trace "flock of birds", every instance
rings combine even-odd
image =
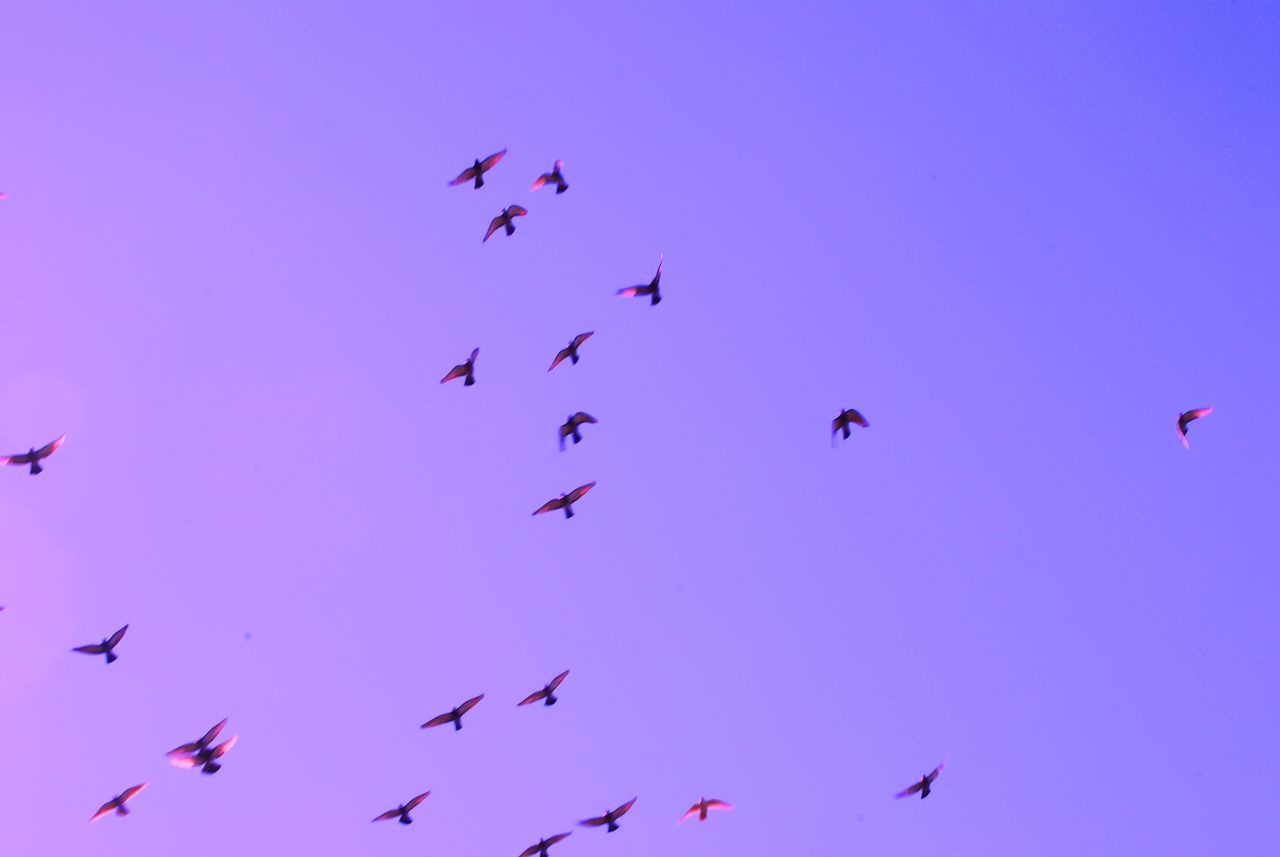
[[[214,745],[227,723],[225,718],[196,740],[177,747],[165,754],[176,768],[199,769],[209,776],[221,770],[223,757],[235,746],[238,736]],[[31,476],[44,472],[42,463],[64,444],[66,435],[25,453],[0,457],[0,465],[28,466]],[[484,176],[504,158],[506,149],[475,162],[447,184],[455,186],[471,183],[476,190],[485,186]],[[129,802],[149,786],[144,782],[124,790],[101,805],[89,820],[93,822],[112,814],[123,816],[130,814]],[[108,665],[119,659],[116,652],[128,629],[128,624],[97,643],[74,647],[73,652],[103,657]],[[534,515],[563,509],[566,519],[574,516],[573,506],[597,484],[592,481],[548,501],[534,511]],[[423,729],[452,724],[455,731],[462,729],[462,718],[485,698],[482,693],[421,724]],[[845,408],[832,420],[831,441],[851,438],[852,427],[867,428],[870,422],[856,409]],[[514,219],[529,214],[525,207],[512,203],[491,220],[484,237],[486,243],[500,228],[510,237],[516,230]],[[578,410],[559,427],[559,448],[564,451],[566,438],[576,444],[582,441],[581,426],[598,422],[592,415]],[[608,833],[620,829],[619,821],[637,802],[635,797],[615,808],[578,823],[585,827],[605,827]],[[662,258],[650,283],[619,289],[618,294],[625,297],[649,297],[651,307],[661,303],[660,283],[663,266]],[[411,814],[432,792],[426,791],[374,817],[374,822],[396,819],[402,825],[412,824]],[[556,692],[569,674],[568,669],[518,703],[521,707],[541,701],[546,707],[557,704]],[[703,797],[682,814],[677,825],[692,818],[706,822],[711,811],[733,809],[729,802]],[[565,360],[578,364],[580,348],[594,335],[590,330],[577,336],[556,354],[548,370],[553,371]],[[479,351],[477,347],[464,362],[455,366],[440,380],[442,384],[462,377],[467,387],[476,384],[475,366]],[[918,794],[927,799],[946,761],[894,796],[901,799]],[[558,196],[569,189],[563,173],[563,161],[557,159],[552,170],[538,177],[531,190],[553,185]],[[1202,407],[1179,413],[1176,422],[1177,435],[1183,446],[1189,448],[1187,433],[1191,423],[1212,413],[1213,407]],[[519,857],[546,857],[550,848],[571,835],[567,832],[543,838],[523,851]]]

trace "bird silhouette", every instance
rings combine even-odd
[[[423,724],[421,728],[426,729],[452,722],[456,732],[462,728],[462,716],[471,710],[485,697],[483,693],[464,702],[447,713],[435,717]]]
[[[38,449],[32,448],[26,453],[9,456],[0,456],[0,464],[18,466],[30,464],[30,475],[37,475],[44,471],[40,461],[52,455],[65,442],[66,434]]]
[[[1185,448],[1189,449],[1190,447],[1187,437],[1187,431],[1191,422],[1213,413],[1213,407],[1206,407],[1190,410],[1179,414],[1177,421],[1177,430],[1180,441]]]
[[[633,797],[630,801],[612,810],[608,810],[598,817],[587,819],[580,822],[581,826],[592,827],[607,826],[607,832],[613,832],[619,829],[618,820],[630,810],[637,799]]]
[[[533,184],[531,190],[536,191],[545,184],[556,183],[556,195],[560,194],[566,191],[569,187],[562,174],[563,160],[556,160],[552,172],[545,173],[538,177]]]
[[[399,823],[406,825],[411,824],[413,821],[409,813],[432,793],[428,791],[416,796],[407,802],[394,809],[386,811],[373,819],[373,822],[398,818]]]
[[[105,654],[106,663],[110,664],[119,659],[113,651],[123,638],[129,626],[126,624],[108,638],[102,640],[101,644],[94,644],[77,647],[71,651],[93,655]]]
[[[209,747],[212,742],[217,738],[227,723],[227,719],[223,719],[212,727],[200,738],[195,741],[184,744],[169,751],[166,755],[170,757],[176,757],[194,754]]]
[[[145,782],[134,786],[117,795],[105,803],[95,812],[89,821],[94,822],[114,811],[116,815],[125,816],[131,812],[125,804],[149,785]]]
[[[189,754],[181,755],[171,759],[171,764],[176,767],[189,769],[199,767],[204,774],[210,775],[220,771],[222,763],[217,761],[232,749],[238,741],[238,736],[234,736],[226,741],[213,747],[203,746]]]
[[[504,149],[482,160],[477,159],[472,166],[464,170],[454,179],[448,183],[451,187],[463,184],[474,179],[474,186],[476,190],[484,186],[483,175],[497,164],[505,155],[508,150]]]
[[[545,839],[540,839],[538,843],[533,845],[521,852],[520,857],[547,857],[548,851],[551,846],[565,839],[572,834],[570,832],[566,832],[549,837]]]
[[[560,350],[557,354],[547,372],[553,371],[566,358],[570,360],[572,364],[576,364],[579,360],[578,349],[586,340],[593,336],[593,332],[586,332],[575,337],[568,346]]]
[[[841,411],[832,423],[832,445],[835,446],[836,432],[842,432],[843,438],[848,439],[851,434],[850,425],[857,425],[864,428],[870,426],[862,414],[855,409],[850,408]]]
[[[559,444],[562,452],[565,448],[565,437],[571,437],[574,444],[581,442],[581,435],[578,427],[586,423],[594,424],[598,422],[595,417],[580,411],[568,417],[567,421],[559,427]]]
[[[531,704],[540,700],[545,700],[545,706],[555,705],[558,700],[554,695],[554,692],[568,675],[570,670],[566,670],[558,675],[542,689],[529,695],[518,704],[518,706],[523,706]]]
[[[482,243],[486,242],[499,228],[505,228],[505,234],[509,236],[513,234],[516,229],[513,218],[528,215],[528,210],[521,206],[513,204],[507,207],[498,215],[491,220]]]
[[[724,801],[716,799],[707,799],[704,797],[687,810],[677,823],[678,824],[682,823],[692,817],[697,816],[699,821],[703,821],[707,820],[709,811],[713,810],[728,811],[733,809],[732,805]]]
[[[899,799],[911,796],[918,792],[921,794],[921,799],[927,798],[930,794],[932,784],[937,778],[945,766],[945,762],[940,764],[928,774],[923,775],[919,781],[894,796]]]
[[[626,297],[651,296],[651,305],[657,305],[662,300],[659,288],[663,265],[662,256],[654,277],[648,285],[639,285],[620,289],[618,294]]]
[[[567,494],[563,494],[558,498],[548,501],[532,514],[535,515],[563,508],[565,512],[565,518],[571,518],[575,514],[572,510],[572,504],[583,498],[597,483],[592,482],[575,489]]]
[[[474,369],[474,365],[479,352],[479,348],[474,348],[466,362],[456,365],[447,375],[442,378],[440,383],[442,384],[459,377],[465,377],[464,386],[470,386],[475,384]]]

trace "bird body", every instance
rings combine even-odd
[[[462,717],[473,708],[484,698],[484,693],[468,700],[446,713],[435,717],[423,724],[421,728],[431,728],[453,722],[455,731],[462,730]]]
[[[596,485],[594,481],[577,488],[567,494],[561,494],[559,498],[551,500],[539,507],[532,515],[536,515],[558,509],[564,509],[566,519],[575,516],[571,506],[584,496]]]
[[[30,465],[29,475],[39,475],[44,469],[40,461],[52,455],[65,441],[67,435],[63,435],[53,441],[38,449],[32,448],[26,453],[9,456],[0,456],[0,465],[10,465],[15,466]]]
[[[492,219],[482,242],[486,242],[499,228],[504,228],[506,235],[510,236],[515,232],[514,218],[527,215],[529,211],[521,206],[513,204],[503,209],[501,213]]]
[[[455,186],[474,180],[474,189],[481,189],[484,185],[483,175],[497,164],[505,155],[508,150],[504,149],[482,160],[477,158],[472,166],[463,171],[454,179],[449,182],[449,186]]]

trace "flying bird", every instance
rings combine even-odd
[[[572,364],[576,364],[579,360],[578,349],[586,340],[593,336],[593,332],[588,332],[577,335],[569,345],[559,351],[547,372],[553,371],[565,358],[570,360]]]
[[[542,689],[529,695],[518,704],[518,706],[525,706],[545,699],[545,706],[555,705],[558,700],[554,695],[554,692],[568,675],[570,670],[566,670],[558,675]]]
[[[475,707],[484,697],[483,693],[464,702],[447,713],[435,717],[423,724],[421,728],[430,728],[452,722],[456,732],[462,728],[461,717]]]
[[[598,422],[595,417],[580,411],[568,417],[567,421],[559,427],[559,441],[561,452],[565,447],[565,437],[571,437],[574,444],[579,443],[582,439],[578,426],[589,423],[594,424]]]
[[[612,810],[608,810],[601,816],[581,821],[581,826],[592,827],[607,826],[607,832],[614,832],[620,828],[616,821],[628,812],[637,800],[633,797],[630,801]]]
[[[927,798],[930,794],[932,784],[937,778],[945,766],[945,761],[927,774],[923,775],[921,779],[906,789],[896,794],[894,797],[899,799],[911,796],[918,792],[921,793],[921,799]]]
[[[71,651],[93,655],[105,654],[106,663],[110,664],[119,659],[113,651],[123,638],[129,626],[126,624],[108,638],[102,640],[101,644],[94,644],[77,647]]]
[[[657,271],[649,284],[633,286],[619,290],[618,294],[626,297],[651,296],[651,305],[657,305],[662,300],[659,288],[659,284],[662,272],[663,262],[661,255]]]
[[[541,175],[533,184],[531,190],[536,191],[545,184],[556,183],[556,195],[560,194],[566,191],[569,187],[562,174],[563,160],[556,160],[552,171]]]
[[[841,411],[832,423],[832,445],[834,446],[837,432],[842,432],[843,438],[848,439],[851,434],[850,425],[857,425],[864,428],[870,425],[860,412],[855,409],[849,408]]]
[[[1187,437],[1187,431],[1191,422],[1213,413],[1213,407],[1206,407],[1191,410],[1179,414],[1177,421],[1177,430],[1180,441],[1185,448],[1189,449],[1190,447]]]
[[[190,754],[177,757],[171,760],[171,764],[176,767],[189,769],[199,767],[204,774],[212,775],[222,768],[222,763],[217,761],[233,748],[238,740],[238,736],[234,736],[228,740],[212,747],[203,747]]]
[[[67,435],[64,435],[38,449],[31,448],[28,453],[9,456],[0,456],[0,464],[18,466],[30,464],[30,475],[38,475],[44,470],[39,462],[53,454],[65,441]]]
[[[121,817],[127,815],[131,812],[126,805],[128,801],[146,788],[149,784],[145,782],[127,789],[102,805],[89,820],[93,822],[113,812]]]
[[[194,754],[206,749],[218,736],[227,723],[227,719],[223,719],[212,727],[200,738],[195,741],[181,745],[165,754],[170,757],[176,757]]]
[[[709,800],[704,797],[697,803],[690,807],[677,823],[679,824],[696,815],[699,821],[705,821],[710,810],[720,810],[725,811],[732,810],[733,806],[727,802],[716,799]]]
[[[528,210],[519,205],[514,204],[507,207],[497,216],[492,219],[482,243],[486,242],[499,228],[505,228],[505,234],[509,236],[513,234],[516,228],[513,222],[513,218],[528,215]]]
[[[540,839],[538,843],[524,850],[519,857],[547,857],[548,851],[551,846],[565,839],[571,835],[571,831],[566,833],[558,834],[545,839]]]
[[[577,488],[567,494],[563,494],[558,498],[548,501],[532,514],[536,516],[541,513],[552,511],[563,508],[565,512],[565,518],[571,518],[575,514],[572,510],[572,505],[583,497],[596,485],[594,481]]]
[[[479,190],[484,184],[483,175],[497,164],[505,155],[508,150],[504,149],[482,160],[477,159],[472,166],[463,171],[454,179],[449,182],[450,187],[463,184],[474,179],[474,187]]]
[[[399,823],[406,825],[411,824],[413,820],[409,815],[410,811],[417,807],[427,797],[432,793],[428,791],[416,796],[406,803],[401,805],[395,809],[389,810],[374,818],[373,822],[398,818]]]
[[[475,384],[474,369],[474,364],[479,352],[479,348],[474,348],[467,361],[454,367],[450,371],[441,381],[442,384],[459,377],[465,377],[464,386],[470,386]]]

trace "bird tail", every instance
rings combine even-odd
[[[562,193],[566,191],[569,187],[567,183],[559,182],[556,192],[557,195]]]
[[[116,809],[116,814],[120,816],[127,816],[130,812],[129,808],[125,804],[121,803]]]
[[[213,774],[219,771],[222,767],[220,763],[214,761],[210,761],[203,766],[202,771],[205,774]]]
[[[613,832],[619,829],[619,825],[614,822],[615,821],[609,820],[608,825],[607,832]]]
[[[455,718],[453,722],[454,724],[455,731],[460,731],[462,727],[461,716]]]
[[[574,513],[570,504],[566,504],[564,507],[565,511],[565,515],[567,519],[573,517],[575,513]]]
[[[466,377],[464,381],[464,386],[471,386],[475,384],[474,375],[469,373]]]
[[[43,472],[43,468],[37,460],[33,460],[30,465],[30,475],[38,475]]]
[[[577,353],[571,353],[570,357],[572,365],[576,365],[579,360],[579,357]]]
[[[515,230],[514,224],[508,221],[505,225],[505,235],[509,236],[513,234]]]
[[[655,291],[652,297],[651,301],[651,305],[656,305],[660,303],[662,298],[659,292]]]
[[[113,652],[109,651],[106,654],[106,663],[110,664],[114,662],[119,658]]]
[[[558,700],[552,693],[548,693],[545,699],[544,705],[549,706],[555,705]]]
[[[579,432],[575,430],[572,436],[572,440],[574,444],[578,444],[581,440],[581,436]]]
[[[477,172],[474,185],[475,189],[481,189],[484,185],[484,181],[481,173],[478,170]]]
[[[845,423],[842,429],[843,438],[848,439],[851,435],[851,430],[848,423]]]
[[[398,819],[401,824],[407,825],[412,823],[412,818],[408,814],[404,814]]]

